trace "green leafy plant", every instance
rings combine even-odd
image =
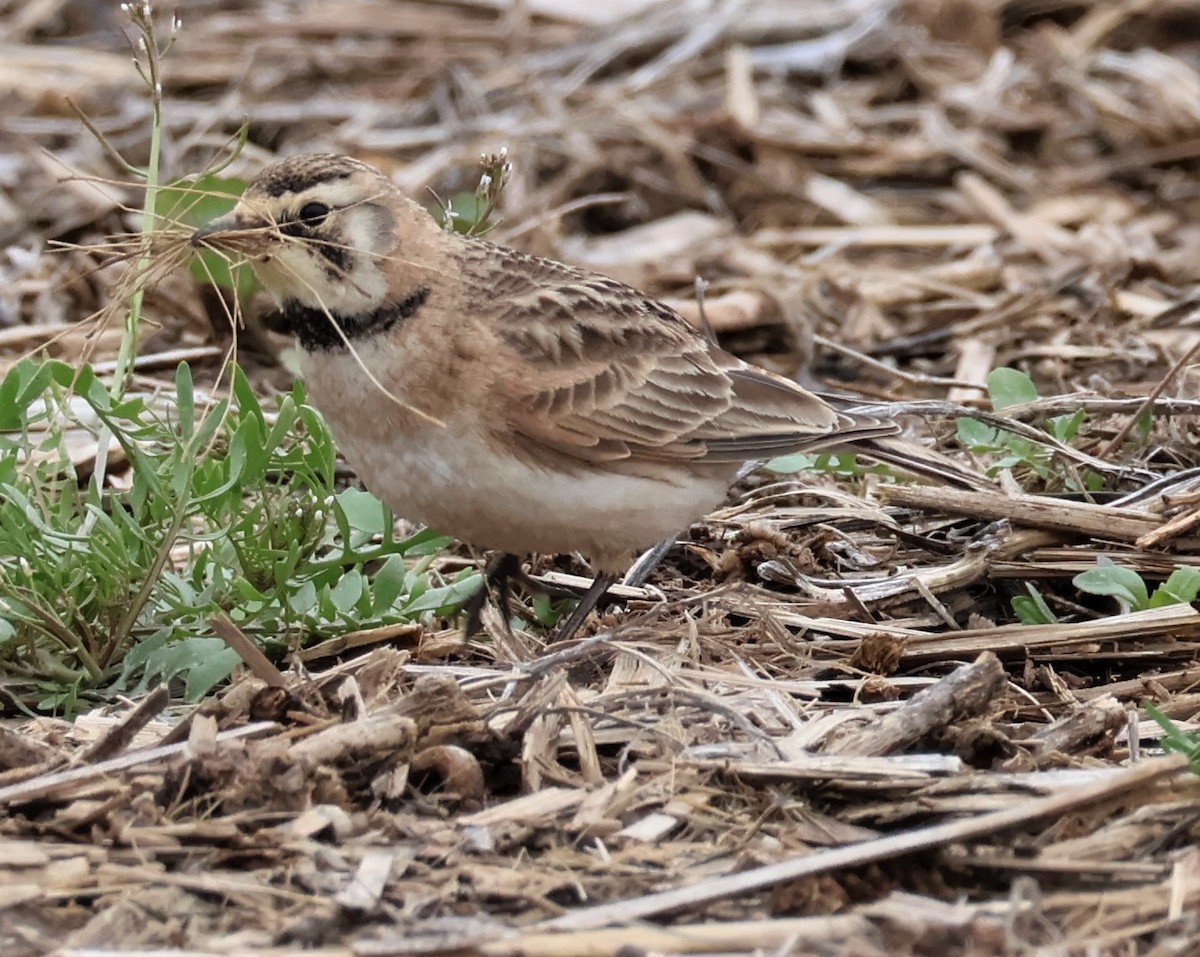
[[[146,4],[121,6],[135,29],[135,63],[152,94],[151,160],[146,170],[127,165],[85,116],[80,119],[146,188],[138,235],[129,245],[130,278],[111,307],[126,312],[125,330],[113,379],[56,361],[21,361],[0,378],[0,661],[7,701],[26,709],[72,711],[82,700],[116,692],[137,693],[148,681],[179,681],[192,701],[229,675],[239,657],[212,633],[208,620],[222,613],[276,657],[314,637],[450,613],[482,584],[478,573],[467,570],[443,577],[434,562],[449,540],[429,531],[398,540],[390,512],[373,495],[334,486],[335,453],[330,432],[299,386],[264,406],[241,371],[231,366],[229,396],[206,396],[197,390],[187,365],[178,366],[172,389],[140,394],[128,392],[144,295],[157,276],[191,255],[185,239],[191,228],[230,209],[245,184],[214,172],[163,186],[158,168],[162,131],[161,64],[180,27],[174,19],[168,43],[157,42],[152,8]],[[239,301],[254,288],[221,259],[192,261],[193,276],[237,289]],[[122,463],[110,465],[110,448],[115,442]]]
[[[31,708],[64,708],[91,690],[136,691],[147,681],[182,678],[192,700],[226,677],[239,659],[210,633],[208,618],[221,611],[268,648],[282,653],[314,637],[448,613],[481,585],[478,573],[466,571],[445,580],[431,565],[448,540],[428,531],[397,540],[389,510],[365,491],[335,488],[333,438],[298,383],[269,414],[236,368],[231,399],[198,399],[187,365],[178,367],[173,396],[118,395],[87,368],[76,370],[58,361],[17,364],[0,383],[0,549],[0,654],[9,693]],[[81,438],[94,441],[113,436],[130,464],[123,488],[103,490],[77,473],[72,453]]]
[[[1043,479],[1060,479],[1070,488],[1092,491],[1102,487],[1102,477],[1093,473],[1087,474],[1084,479],[1085,489],[1078,489],[1079,482],[1058,464],[1053,448],[1003,429],[998,429],[968,417],[958,417],[956,424],[958,442],[975,453],[997,454],[1002,457],[989,468],[991,472],[1017,467],[1028,467]],[[1000,412],[1009,407],[1034,401],[1039,397],[1034,382],[1024,373],[1011,367],[992,370],[987,379],[988,394],[995,412]],[[1076,438],[1086,417],[1086,411],[1081,408],[1074,413],[1052,417],[1046,423],[1047,433],[1061,443],[1068,444]]]
[[[1177,566],[1167,580],[1151,592],[1144,579],[1133,569],[1115,564],[1101,557],[1096,567],[1076,575],[1072,581],[1075,587],[1086,594],[1116,598],[1124,613],[1195,601],[1200,592],[1200,569],[1189,566]],[[1053,624],[1059,621],[1037,588],[1032,583],[1024,583],[1028,595],[1012,597],[1011,606],[1021,624],[1034,625]]]
[[[1074,586],[1087,594],[1115,597],[1124,609],[1136,611],[1194,601],[1200,592],[1200,569],[1189,566],[1177,566],[1166,581],[1151,593],[1144,579],[1132,569],[1102,559],[1098,566],[1076,575],[1073,581]]]
[[[1152,703],[1146,701],[1143,706],[1150,717],[1159,724],[1165,733],[1161,741],[1164,750],[1185,755],[1189,760],[1192,772],[1200,774],[1200,734],[1184,732],[1168,717]]]

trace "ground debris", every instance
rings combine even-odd
[[[167,686],[67,721],[16,717],[0,726],[0,954],[17,957],[183,952],[198,955],[519,955],[673,953],[886,955],[1190,954],[1200,934],[1200,784],[1162,744],[1148,701],[1188,732],[1200,714],[1200,614],[1188,603],[1135,608],[1071,585],[1078,573],[1117,563],[1155,585],[1200,562],[1196,283],[1200,280],[1200,80],[1184,1],[1031,3],[1014,0],[748,0],[744,3],[361,0],[276,10],[255,0],[216,0],[190,8],[163,82],[167,178],[199,170],[248,113],[251,141],[229,172],[248,176],[272,156],[328,148],[376,163],[414,196],[475,194],[479,155],[506,147],[515,164],[495,239],[636,281],[740,354],[904,427],[907,454],[959,472],[952,489],[889,464],[781,462],[747,477],[645,584],[616,591],[622,604],[566,648],[489,621],[493,642],[466,641],[455,621],[427,620],[330,636],[280,663],[258,658],[231,622],[212,626],[247,665],[228,689],[190,709]],[[148,150],[148,106],[107,7],[1,2],[6,136],[0,145],[0,369],[34,351],[111,370],[121,323],[102,321],[123,276],[102,238],[135,229],[139,190],[82,129],[68,98],[140,162]],[[211,386],[230,342],[222,296],[179,271],[148,291],[136,394],[159,395],[182,359]],[[287,381],[285,342],[256,303],[256,357],[241,357],[264,392]],[[80,476],[103,464],[119,482],[126,452],[80,428],[68,452]],[[988,375],[1000,366],[1024,370],[1038,394],[995,404]],[[542,560],[533,570],[549,584],[577,588],[579,566]],[[1013,600],[1037,598],[1040,621],[1020,624]]]

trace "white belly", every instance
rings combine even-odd
[[[355,365],[356,377],[340,366],[353,360],[337,354],[307,355],[304,365],[312,401],[327,419],[343,454],[365,485],[399,515],[474,545],[520,554],[582,552],[603,570],[623,570],[633,552],[673,536],[718,505],[726,493],[726,478],[675,470],[667,482],[584,467],[574,474],[554,472],[496,452],[483,435],[482,423],[451,417],[443,427],[424,423],[401,434],[384,428],[389,397],[379,395]]]

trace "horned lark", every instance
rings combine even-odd
[[[297,337],[310,397],[326,418],[347,461],[372,491],[402,516],[504,555],[488,571],[506,604],[507,580],[521,575],[518,554],[581,552],[596,570],[595,583],[559,634],[569,636],[637,551],[676,534],[720,504],[740,466],[749,460],[891,434],[894,424],[844,415],[791,381],[746,363],[719,348],[664,304],[605,276],[448,231],[374,168],[344,155],[290,157],[267,167],[248,187],[232,212],[197,231],[191,242],[247,257]],[[476,604],[467,627],[479,624]]]

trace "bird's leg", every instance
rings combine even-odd
[[[596,577],[587,592],[582,596],[573,612],[557,633],[552,644],[556,644],[570,639],[593,609],[609,603],[607,592],[618,580],[624,585],[638,587],[644,584],[676,542],[676,538],[672,537],[657,544],[639,556],[623,578],[619,576],[603,574]]]
[[[569,640],[583,623],[591,612],[602,600],[610,588],[617,580],[618,576],[608,573],[601,573],[596,575],[592,584],[579,601],[564,624],[559,629],[554,638],[554,645]]]
[[[568,599],[573,599],[577,597],[577,593],[571,589],[543,582],[536,579],[522,568],[519,569],[511,576],[511,580],[533,594],[540,595],[557,600]]]
[[[498,607],[506,623],[512,619],[511,586],[515,583],[534,593],[557,599],[567,599],[576,597],[576,592],[537,581],[522,568],[519,556],[507,553],[497,553],[490,558],[485,568],[484,581],[480,589],[463,603],[462,610],[466,614],[465,635],[470,638],[482,629],[482,611],[490,592],[494,589]]]
[[[465,637],[470,638],[482,629],[482,611],[491,589],[495,586],[498,605],[506,623],[511,619],[510,582],[514,577],[520,578],[523,574],[518,556],[506,553],[500,553],[491,557],[485,569],[484,581],[478,591],[463,604],[462,609],[466,616],[464,631]]]
[[[465,635],[468,639],[482,630],[482,611],[491,590],[495,590],[496,602],[504,621],[509,622],[512,616],[511,587],[514,582],[533,592],[556,598],[574,598],[575,592],[534,580],[522,567],[519,557],[512,554],[502,553],[493,556],[487,563],[483,583],[480,589],[464,602],[462,609],[466,616]],[[580,598],[575,608],[555,637],[556,642],[570,638],[591,612],[603,599],[610,586],[618,580],[616,575],[602,574],[595,577],[593,583]]]
[[[676,536],[658,543],[641,554],[634,562],[621,581],[623,585],[637,587],[644,585],[654,571],[666,556],[676,543]]]
[[[676,538],[672,537],[657,544],[639,556],[623,578],[615,575],[600,575],[595,578],[592,585],[582,597],[571,615],[557,633],[552,644],[557,644],[570,639],[593,609],[606,603],[608,589],[619,580],[622,585],[638,587],[644,584],[676,542]]]

